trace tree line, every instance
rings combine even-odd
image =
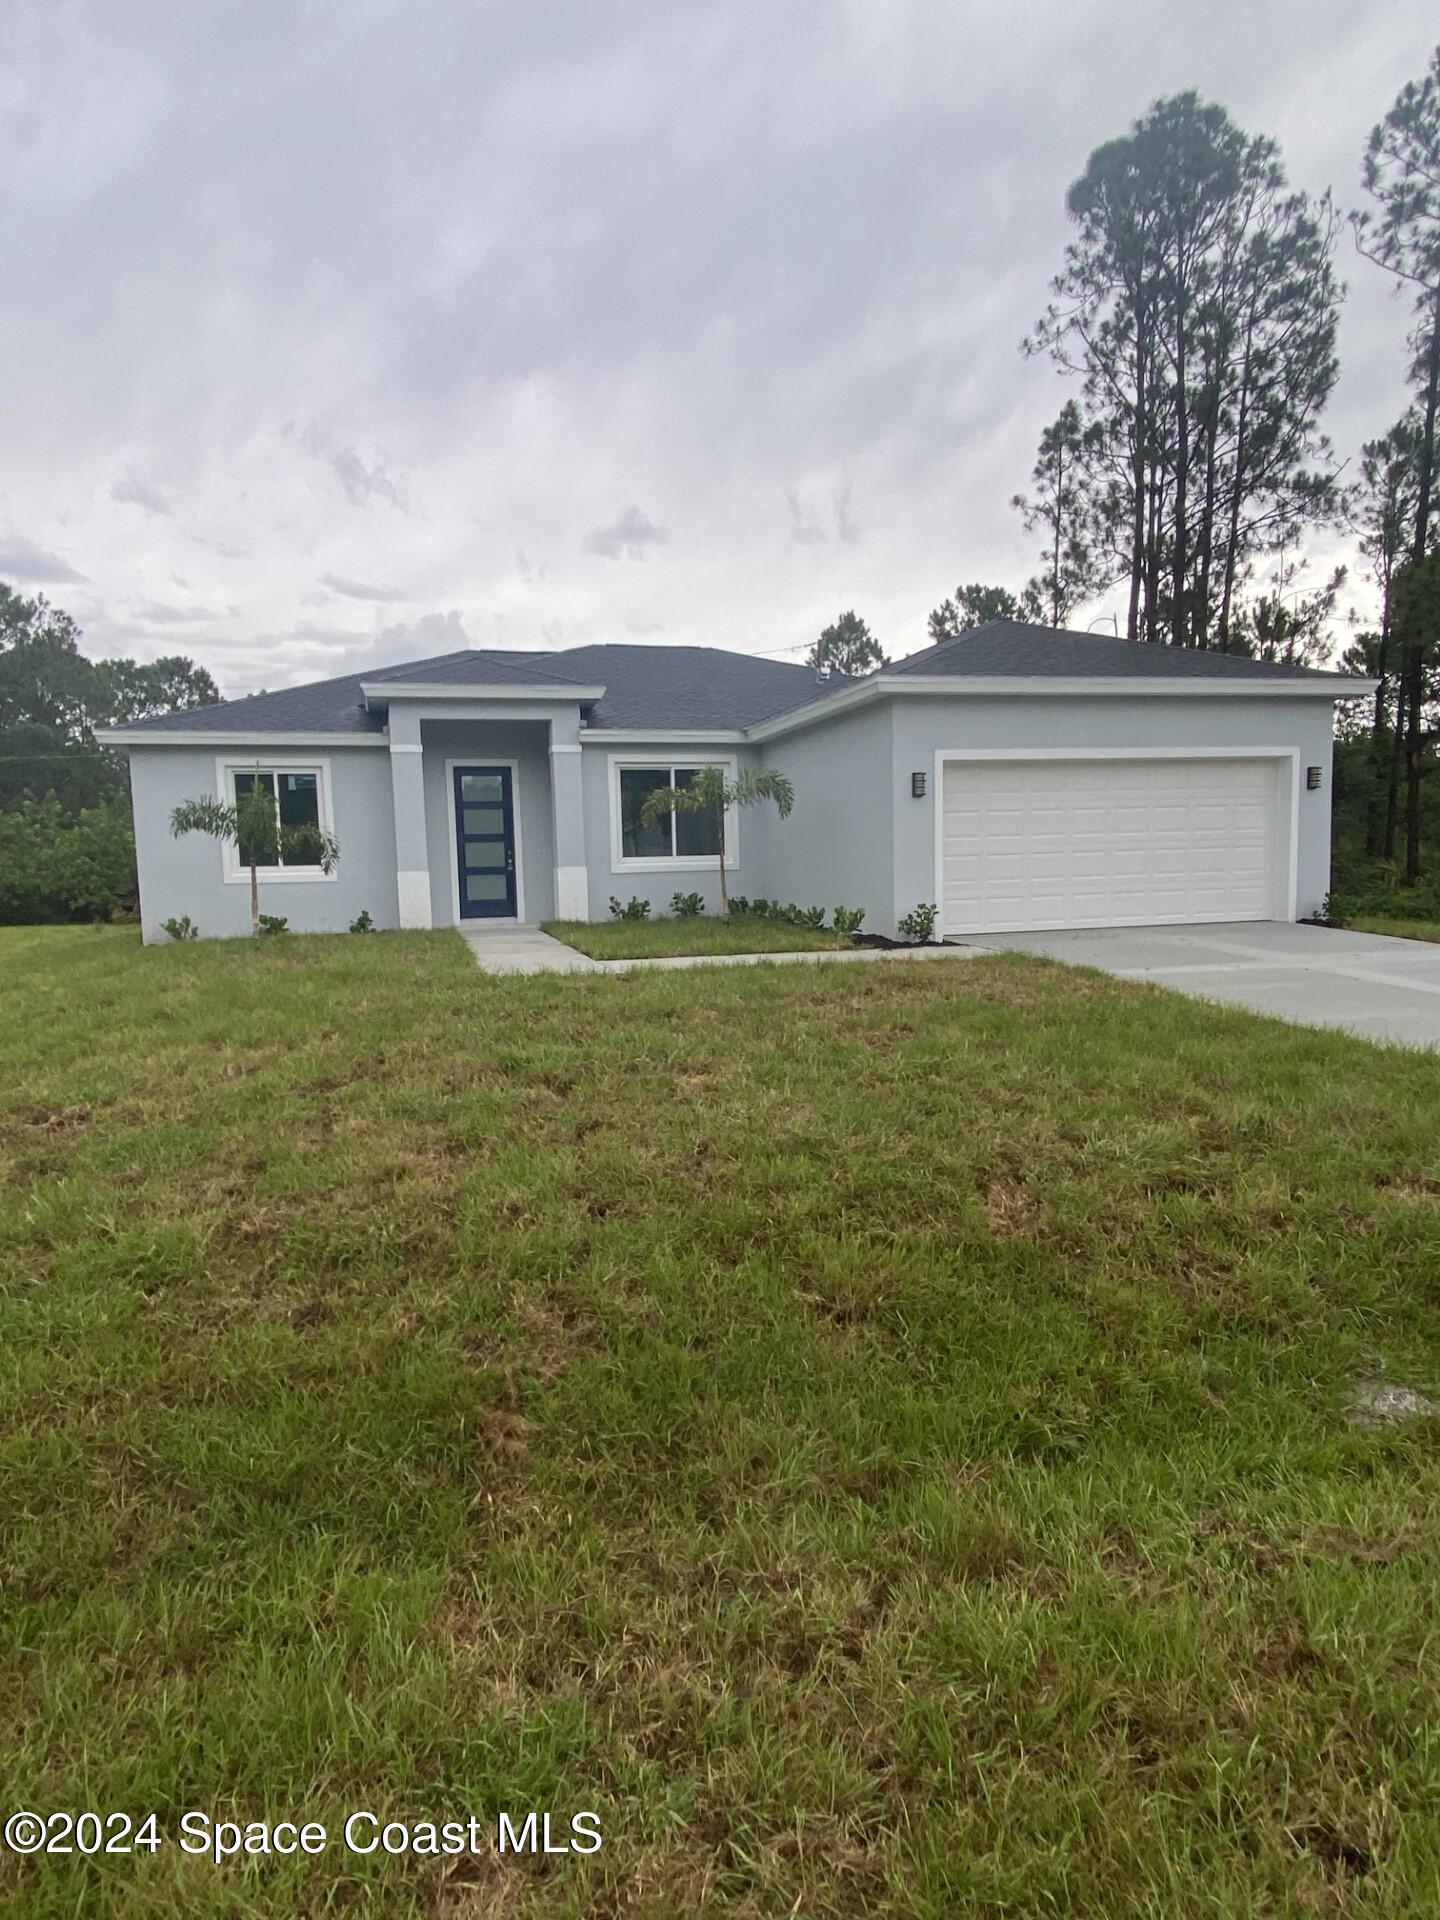
[[[133,904],[137,891],[126,759],[97,743],[97,729],[219,701],[219,691],[209,673],[183,656],[167,656],[145,664],[121,657],[93,661],[80,652],[80,630],[72,617],[38,596],[31,600],[0,583],[0,921],[15,923],[104,915]]]
[[[929,614],[928,638],[937,644],[995,618],[1064,627],[1101,595],[1122,594],[1126,638],[1312,665],[1325,661],[1344,568],[1303,592],[1305,540],[1322,529],[1353,532],[1377,590],[1379,625],[1356,636],[1343,664],[1378,679],[1357,802],[1368,856],[1399,862],[1401,881],[1413,886],[1421,867],[1423,781],[1431,763],[1440,665],[1440,577],[1434,501],[1440,365],[1440,48],[1421,77],[1406,85],[1370,134],[1360,164],[1367,204],[1343,217],[1329,192],[1314,196],[1291,186],[1276,142],[1241,130],[1222,107],[1188,91],[1160,100],[1124,134],[1097,147],[1065,198],[1072,231],[1043,312],[1021,345],[1026,356],[1049,359],[1073,389],[1041,436],[1028,488],[1011,502],[1038,541],[1038,569],[1020,590],[978,582],[960,586]],[[1337,243],[1348,223],[1363,262],[1390,277],[1412,306],[1405,373],[1412,398],[1401,418],[1364,447],[1354,474],[1340,461],[1321,424],[1339,372]],[[880,643],[853,610],[824,631],[809,654],[815,664],[857,673],[884,662]]]

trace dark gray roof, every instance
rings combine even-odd
[[[533,685],[541,695],[560,686],[603,685],[605,695],[586,710],[589,727],[689,731],[744,729],[861,683],[841,674],[822,681],[812,668],[711,647],[600,644],[557,651],[465,650],[168,715],[114,731],[119,738],[130,732],[379,735],[385,715],[366,706],[361,684]],[[873,682],[917,673],[958,678],[1001,675],[1031,678],[1101,677],[1345,681],[1347,677],[1208,652],[1139,643],[1000,620],[908,656],[869,677]]]
[[[731,729],[747,727],[855,683],[849,677],[834,674],[822,682],[812,667],[766,660],[750,655],[706,647],[601,644],[571,649],[562,654],[541,656],[548,664],[561,659],[574,680],[605,685],[606,694],[587,716],[588,726],[695,729]]]
[[[360,691],[361,675],[349,675],[138,721],[131,726],[105,730],[121,740],[129,734],[212,732],[218,734],[253,732],[257,734],[319,733],[341,735],[383,733],[384,716],[366,712]]]
[[[1347,676],[1192,648],[1132,641],[1103,634],[1082,633],[1012,620],[995,620],[937,645],[926,647],[882,670],[882,676],[914,674],[1061,678],[1094,676],[1123,678],[1340,680]]]
[[[855,683],[841,674],[822,682],[812,668],[703,647],[602,644],[557,651],[466,650],[158,717],[114,731],[119,738],[130,732],[380,735],[384,713],[367,708],[360,686],[381,683],[456,685],[534,685],[538,695],[562,685],[603,685],[605,696],[586,711],[589,726],[687,730],[739,729]]]
[[[534,685],[541,689],[581,684],[579,675],[541,664],[570,657],[557,655],[474,649],[421,661],[402,664],[358,676],[367,685],[389,681],[406,684],[465,685]]]

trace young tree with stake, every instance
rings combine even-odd
[[[181,802],[171,813],[171,829],[176,838],[197,831],[224,843],[234,843],[249,871],[252,936],[260,932],[259,892],[259,867],[283,864],[313,864],[327,875],[333,872],[339,861],[339,846],[333,837],[314,823],[286,824],[281,821],[276,791],[262,784],[262,770],[257,766],[247,788],[241,792],[237,778],[237,800],[232,804],[206,796]]]
[[[706,815],[713,823],[718,854],[722,912],[728,913],[729,901],[726,874],[725,824],[728,811],[766,801],[774,803],[781,818],[788,817],[794,805],[793,784],[784,776],[770,769],[744,770],[732,781],[727,779],[723,768],[711,764],[698,770],[691,785],[684,788],[670,786],[653,789],[647,796],[638,816],[642,827],[651,827],[672,813],[680,812]]]

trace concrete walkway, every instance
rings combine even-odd
[[[1440,1048],[1440,944],[1290,923],[1245,922],[1223,924],[969,936],[974,947],[1017,950],[1101,969],[1126,979],[1153,982],[1199,998],[1237,1005],[1302,1024],[1343,1029],[1371,1039],[1397,1041],[1429,1049]]]
[[[459,929],[482,971],[500,974],[573,973],[622,974],[634,971],[687,969],[704,966],[751,966],[761,964],[797,964],[909,962],[976,957],[979,948],[946,946],[919,948],[780,951],[767,953],[652,957],[643,959],[596,960],[552,938],[535,926],[478,931]]]
[[[598,962],[549,936],[536,925],[482,930],[458,929],[482,970],[499,974],[525,974],[597,971]]]

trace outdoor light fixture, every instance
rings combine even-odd
[[[1320,789],[1322,782],[1322,767],[1318,766],[1308,766],[1306,772],[1306,781],[1307,789],[1313,791]]]
[[[922,771],[913,771],[911,777],[911,789],[912,797],[919,799],[925,797],[926,789],[926,774]]]

